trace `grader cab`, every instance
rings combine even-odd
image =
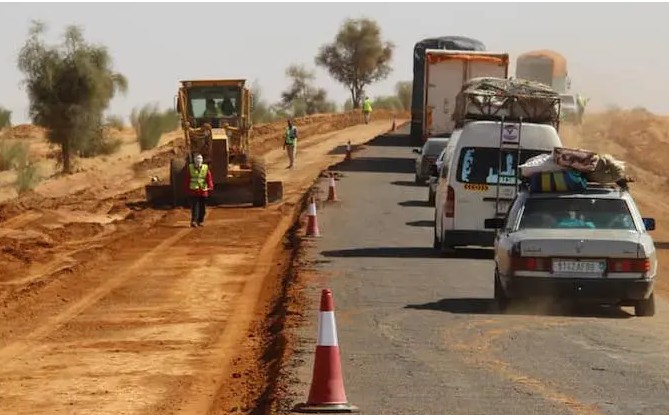
[[[265,207],[270,203],[282,198],[282,182],[267,181],[265,165],[263,159],[252,155],[252,124],[251,120],[252,96],[245,80],[194,80],[182,81],[176,99],[176,109],[180,117],[184,134],[185,156],[172,159],[170,165],[169,185],[154,183],[146,187],[147,199],[154,204],[169,199],[173,205],[183,205],[188,196],[185,181],[188,167],[197,153],[202,155],[212,174],[214,189],[210,194],[210,204],[251,202],[253,206]]]

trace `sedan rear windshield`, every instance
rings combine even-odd
[[[437,157],[447,145],[449,141],[443,141],[428,141],[425,146],[425,150],[423,152],[424,155],[432,157]]]
[[[503,185],[512,185],[516,184],[516,178],[518,150],[502,150],[501,166],[499,166],[500,161],[499,157],[501,149],[492,147],[465,147],[461,149],[457,172],[457,180],[464,183],[497,185],[499,176],[499,183]],[[522,150],[520,154],[520,164],[522,164],[530,158],[548,152],[533,150]]]
[[[542,198],[540,199],[528,199],[525,204],[519,224],[519,229],[557,229],[564,228],[599,229],[637,230],[626,202],[620,199],[582,198]]]

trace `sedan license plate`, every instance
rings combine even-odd
[[[571,274],[576,273],[578,274],[583,273],[601,275],[605,272],[606,262],[601,260],[575,260],[557,259],[552,261],[552,269],[554,273],[567,273]]]

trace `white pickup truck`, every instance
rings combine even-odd
[[[457,95],[467,81],[473,78],[484,77],[508,78],[509,53],[500,53],[480,51],[463,51],[428,49],[425,52],[424,101],[423,124],[422,138],[424,142],[427,137],[449,137],[455,128],[455,123],[452,118],[455,108]]]

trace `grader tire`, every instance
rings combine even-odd
[[[251,182],[253,197],[253,207],[266,207],[268,203],[267,180],[265,162],[258,158],[251,158]]]
[[[172,202],[175,207],[180,205],[184,201],[185,197],[185,192],[183,188],[183,182],[184,178],[183,176],[186,165],[186,160],[181,158],[171,159],[170,166],[170,182],[172,189]]]

